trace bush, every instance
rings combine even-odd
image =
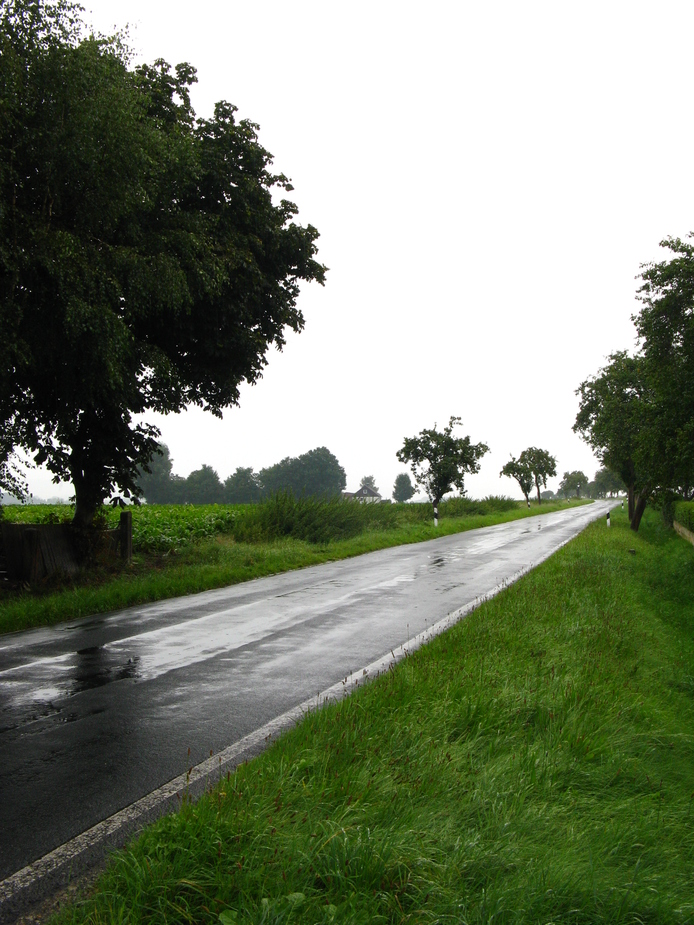
[[[395,505],[365,504],[339,497],[327,499],[308,497],[296,498],[289,493],[280,493],[258,505],[249,506],[238,519],[233,530],[234,538],[241,542],[269,541],[289,536],[313,543],[322,543],[354,537],[370,528],[391,529],[397,526],[398,520]]]
[[[489,496],[481,500],[475,500],[464,497],[456,497],[442,501],[439,505],[439,518],[484,515],[516,509],[519,503],[504,496]],[[433,505],[429,502],[424,503],[404,504],[396,505],[400,515],[400,522],[425,522],[433,519]]]
[[[687,529],[694,532],[694,501],[680,501],[674,505],[674,520]]]

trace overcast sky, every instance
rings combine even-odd
[[[469,495],[520,494],[514,481],[498,478],[503,463],[529,445],[544,447],[558,457],[558,471],[581,468],[592,478],[598,463],[571,430],[577,408],[575,389],[614,350],[634,347],[635,294],[640,263],[659,258],[659,240],[693,230],[691,62],[694,3],[456,3],[245,1],[86,0],[86,19],[104,33],[128,25],[137,60],[189,61],[199,72],[193,99],[198,115],[210,115],[215,101],[226,99],[260,127],[259,140],[275,156],[275,167],[292,178],[300,222],[319,228],[319,259],[329,267],[326,286],[305,285],[299,302],[307,324],[301,335],[289,334],[283,354],[272,352],[262,381],[241,391],[241,406],[227,411],[222,422],[197,410],[156,420],[181,476],[208,462],[224,478],[239,466],[262,467],[324,444],[346,468],[350,491],[369,473],[387,496],[401,467],[394,456],[405,437],[459,414],[466,434],[491,446],[480,473],[466,480]],[[43,497],[71,491],[34,472],[30,488]]]

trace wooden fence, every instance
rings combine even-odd
[[[11,581],[37,582],[55,573],[73,577],[79,570],[79,562],[73,538],[74,534],[71,526],[64,524],[16,524],[0,522],[0,536],[4,553],[6,577]],[[119,552],[122,559],[130,561],[132,554],[132,513],[124,510],[121,514],[119,527],[114,530],[106,531],[104,538],[108,549],[116,556]]]

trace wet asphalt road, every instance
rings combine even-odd
[[[0,880],[245,735],[385,653],[550,552],[608,509],[604,502],[370,554],[213,591],[0,638]]]

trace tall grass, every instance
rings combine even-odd
[[[648,512],[637,536],[618,512],[609,529],[599,521],[534,572],[345,702],[310,715],[257,760],[241,767],[209,796],[154,825],[113,861],[92,899],[63,912],[62,923],[353,923],[450,922],[486,925],[687,923],[694,921],[694,563],[691,546],[665,530],[659,517]]]
[[[242,542],[266,542],[285,537],[291,537],[313,543],[325,543],[352,538],[370,529],[389,530],[395,529],[402,520],[396,506],[387,504],[366,504],[340,498],[321,499],[312,497],[296,498],[290,494],[282,493],[255,505],[248,505],[235,524],[233,532],[235,539]]]

